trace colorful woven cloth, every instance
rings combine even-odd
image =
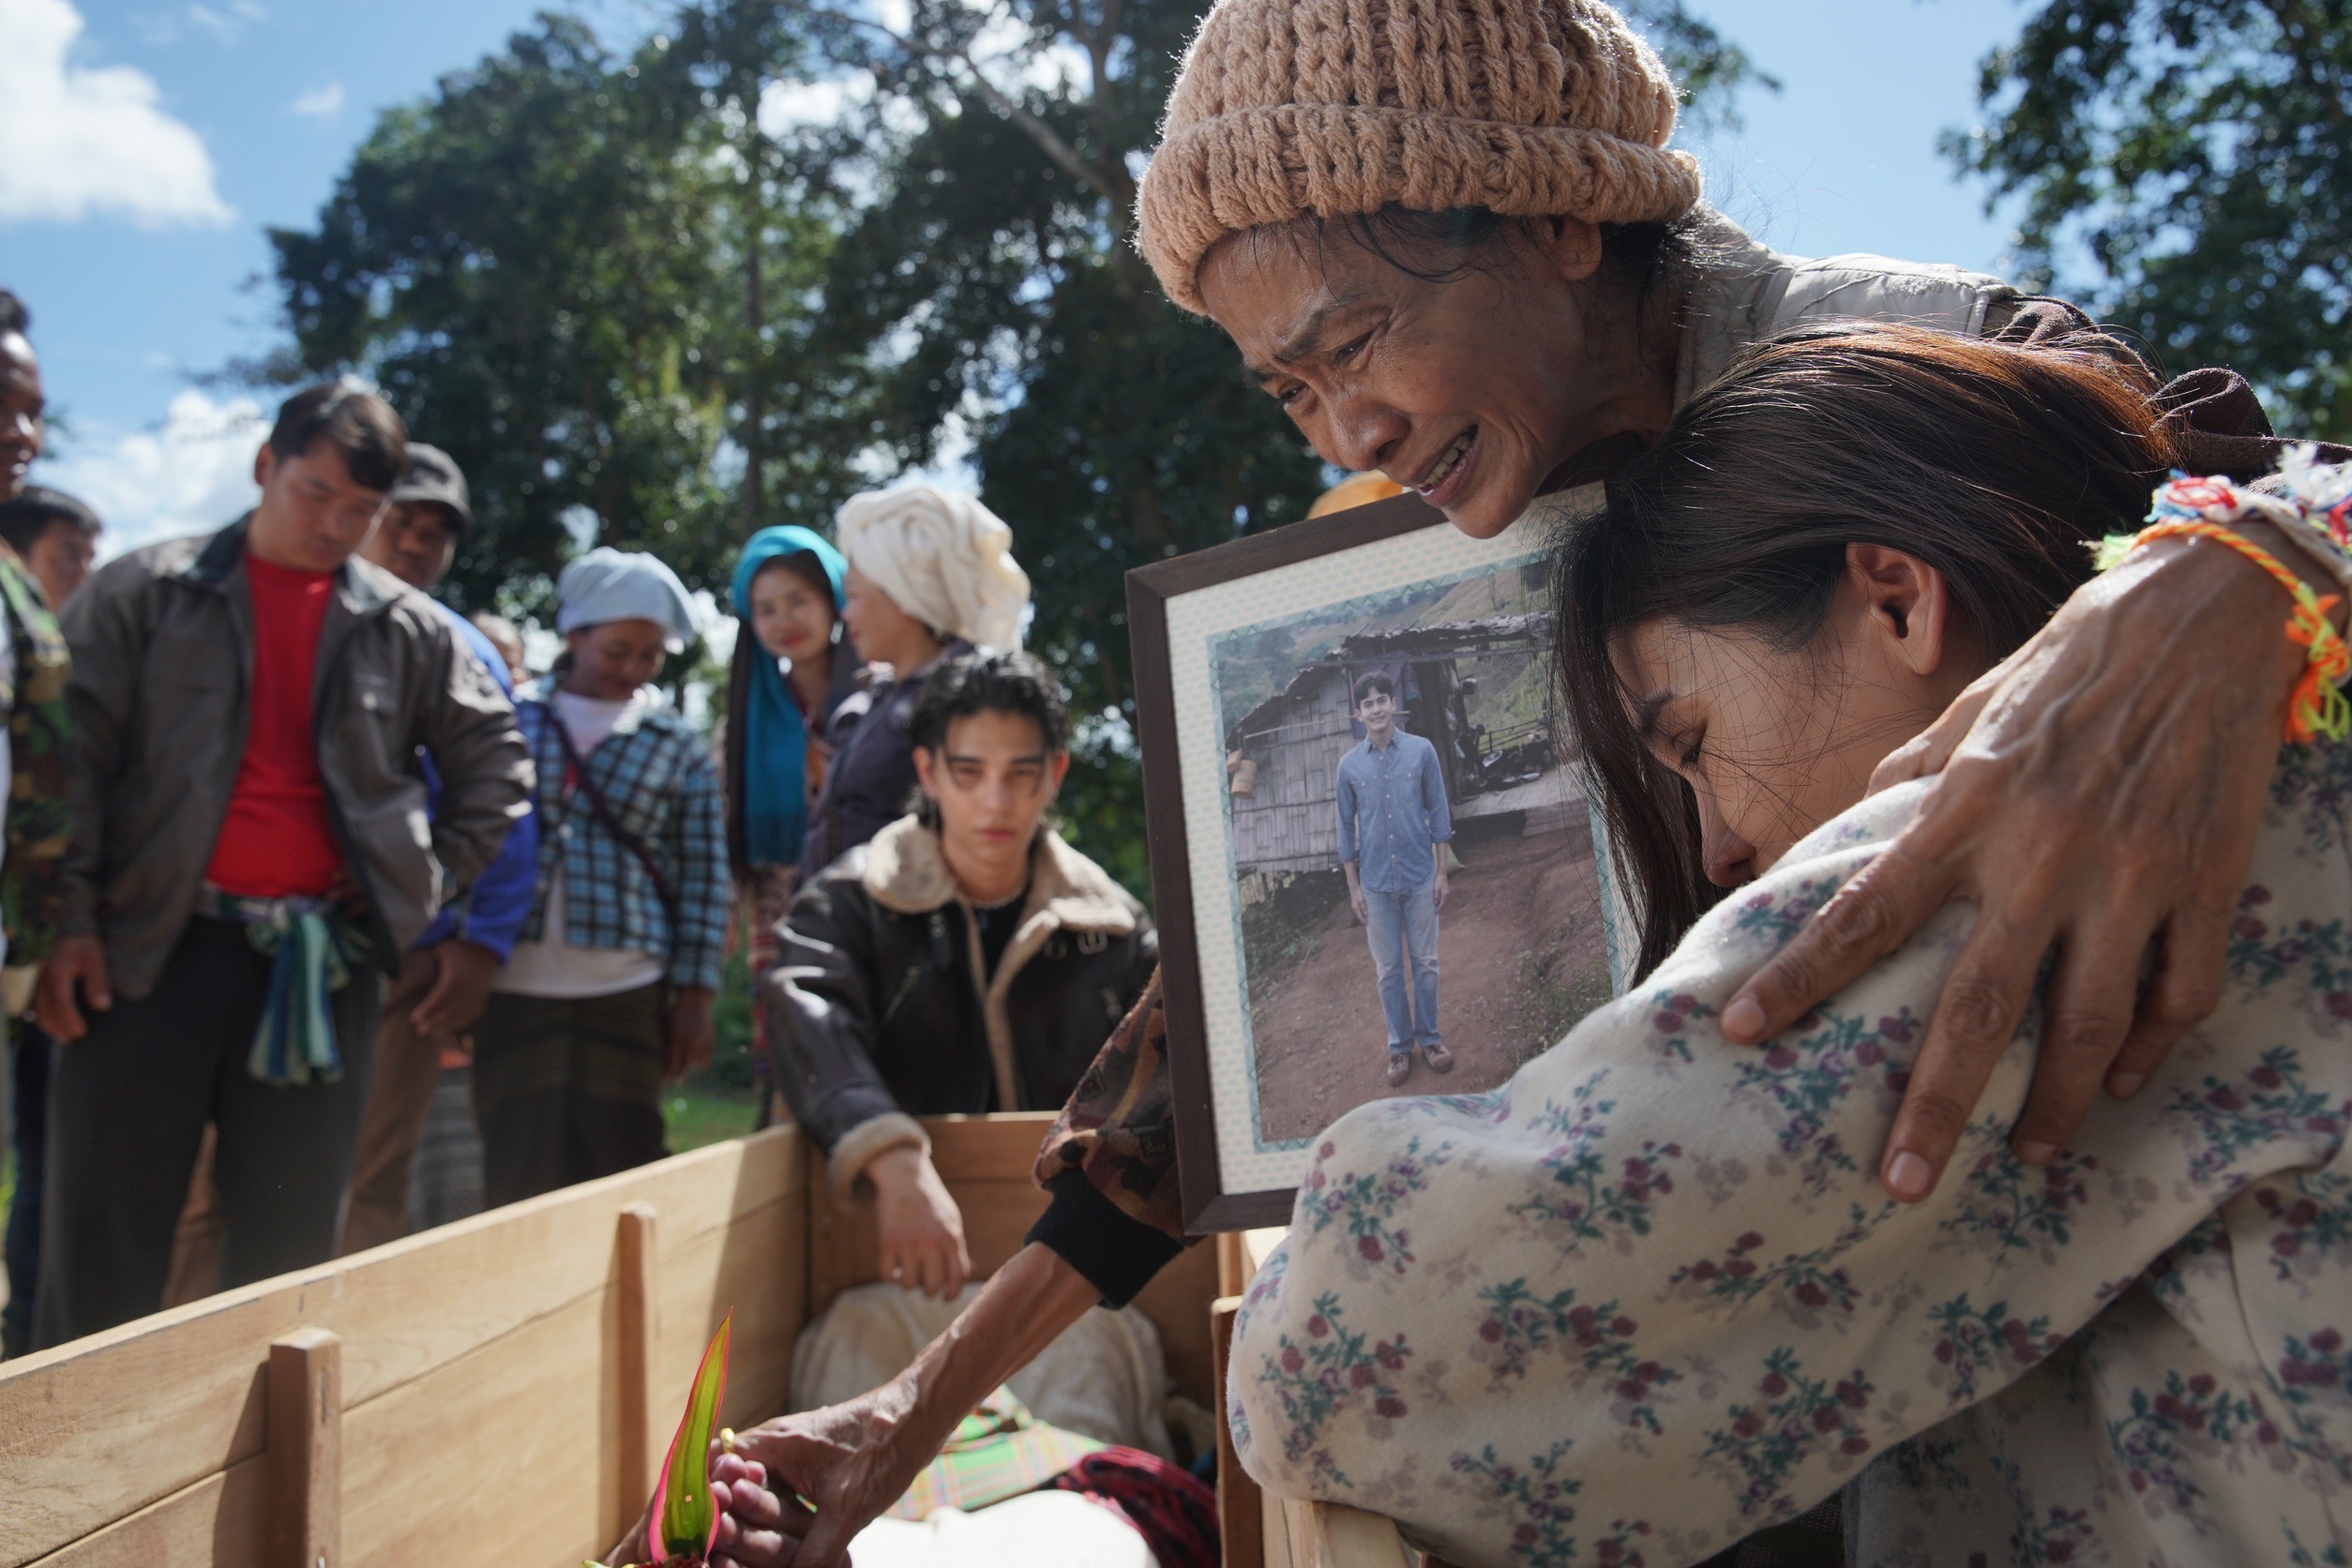
[[[1218,1568],[1222,1559],[1214,1492],[1185,1470],[1146,1452],[1114,1445],[1084,1457],[1046,1484],[1048,1488],[1073,1491],[1118,1511],[1143,1535],[1161,1568]]]
[[[234,896],[206,885],[199,893],[197,914],[242,924],[253,949],[273,960],[266,1000],[248,1060],[248,1072],[259,1081],[284,1087],[338,1080],[343,1070],[335,1034],[330,996],[349,982],[367,953],[367,937],[338,915],[330,900],[301,897],[266,898]]]
[[[920,1521],[941,1507],[972,1511],[1035,1489],[1086,1457],[1108,1448],[1103,1442],[1040,1423],[1009,1389],[1002,1386],[961,1422],[940,1455],[886,1513],[892,1517]]]

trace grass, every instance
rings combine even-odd
[[[756,1105],[749,1092],[701,1083],[700,1075],[664,1092],[662,1106],[669,1147],[674,1154],[749,1134],[755,1122]]]

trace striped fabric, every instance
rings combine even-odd
[[[1008,1387],[1001,1386],[972,1413],[965,1417],[939,1455],[887,1511],[887,1516],[919,1521],[942,1507],[972,1511],[1034,1489],[1088,1455],[1107,1448],[1103,1441],[1040,1423]]]
[[[342,988],[364,961],[369,945],[365,935],[340,917],[330,900],[300,897],[268,898],[231,895],[206,883],[200,889],[195,911],[199,915],[242,925],[254,950],[272,960],[265,1003],[248,1057],[248,1072],[258,1081],[285,1087],[339,1080],[344,1069],[333,1021],[332,993]]]
[[[566,762],[552,711],[541,692],[519,700],[516,714],[537,772],[534,801],[541,827],[536,896],[520,940],[542,939],[547,893],[559,863],[563,869],[568,941],[572,945],[666,955],[670,984],[716,990],[720,983],[730,884],[716,773],[702,741],[675,711],[656,706],[627,716],[585,760],[585,767],[621,824],[653,854],[678,906],[680,930],[675,931],[644,864],[594,820],[583,791],[568,788]]]

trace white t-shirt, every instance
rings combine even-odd
[[[567,939],[564,859],[560,856],[549,885],[540,940],[517,942],[493,986],[497,991],[545,998],[578,999],[614,995],[659,982],[667,971],[666,959],[660,955],[623,949],[574,946]],[[559,690],[552,695],[556,716],[565,726],[583,762],[626,716],[656,704],[651,688],[644,688],[626,701],[596,700]],[[589,830],[591,819],[583,800],[555,831],[562,837]]]

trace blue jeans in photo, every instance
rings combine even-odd
[[[1395,892],[1363,891],[1366,908],[1366,928],[1392,1052],[1403,1052],[1417,1045],[1433,1046],[1442,1043],[1437,1023],[1439,993],[1439,917],[1434,897],[1435,876],[1414,887]],[[1410,1007],[1409,1012],[1406,965],[1411,969]]]

